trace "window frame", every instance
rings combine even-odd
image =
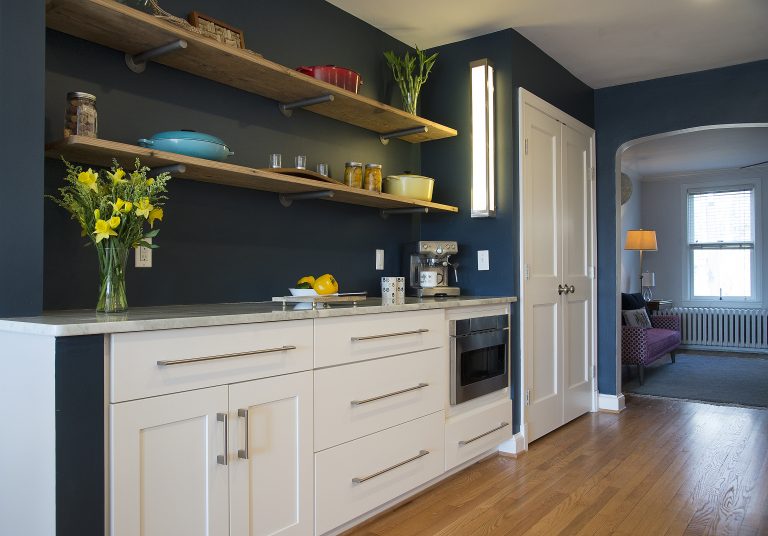
[[[759,306],[762,302],[762,255],[763,257],[761,230],[761,179],[746,180],[742,179],[733,181],[721,181],[709,183],[694,183],[682,185],[683,225],[683,274],[684,288],[683,305],[691,306],[740,307],[752,307]],[[748,297],[725,297],[721,299],[717,296],[694,296],[693,259],[694,251],[707,248],[693,246],[689,240],[689,195],[699,193],[733,191],[743,189],[753,189],[753,203],[752,212],[754,229],[751,259],[751,285],[752,295]]]

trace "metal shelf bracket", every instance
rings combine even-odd
[[[278,107],[281,113],[286,117],[292,117],[293,109],[297,108],[301,108],[322,103],[334,101],[334,95],[330,94],[319,95],[321,96],[303,99],[288,103],[278,103]]]
[[[177,39],[166,44],[135,55],[125,54],[125,62],[129,69],[136,73],[141,73],[145,71],[147,61],[153,58],[167,54],[180,49],[186,49],[188,45],[187,41],[181,39]]]
[[[291,207],[293,200],[303,200],[318,199],[331,198],[334,196],[334,192],[330,190],[323,190],[319,191],[300,193],[293,193],[279,194],[279,202],[285,207]]]
[[[186,173],[186,165],[182,164],[177,164],[175,165],[171,165],[152,168],[151,171],[154,175],[158,175],[166,172],[171,174],[180,173]]]
[[[380,210],[380,214],[383,219],[387,219],[389,215],[414,214],[425,214],[429,213],[429,207],[415,207],[411,208],[406,208],[384,209]]]
[[[428,132],[428,126],[421,126],[419,127],[397,131],[379,135],[379,139],[383,145],[388,145],[390,138],[397,138],[413,134],[419,134]]]

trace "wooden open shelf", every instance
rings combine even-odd
[[[254,53],[221,44],[214,40],[185,30],[178,26],[121,4],[114,0],[47,0],[46,5],[46,24],[50,28],[133,55],[182,39],[187,42],[187,48],[168,53],[151,60],[189,73],[285,103],[290,103],[327,94],[333,95],[334,101],[305,107],[310,111],[375,132],[381,135],[427,126],[427,132],[400,136],[403,140],[414,143],[456,136],[457,130],[436,123],[310,77],[268,60]]]
[[[186,179],[284,194],[330,191],[334,195],[327,200],[384,209],[425,209],[429,212],[458,212],[458,208],[453,206],[411,199],[383,193],[378,193],[333,183],[279,174],[263,170],[156,150],[102,139],[79,136],[70,136],[46,146],[46,156],[53,158],[63,157],[70,161],[104,167],[111,167],[113,157],[127,170],[133,169],[136,156],[141,159],[142,164],[155,168],[180,164],[186,167],[185,172],[173,173],[174,178]]]

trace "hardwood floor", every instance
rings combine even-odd
[[[345,536],[486,535],[710,535],[768,535],[768,411],[635,396],[628,398],[626,410],[619,414],[600,413],[588,414],[531,444],[528,452],[516,458],[496,456],[472,466],[399,507],[345,533]]]

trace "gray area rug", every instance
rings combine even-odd
[[[762,407],[768,407],[768,360],[763,356],[753,357],[717,356],[690,354],[677,354],[675,364],[671,363],[669,357],[665,357],[646,368],[644,385],[640,386],[635,367],[630,367],[633,375],[623,386],[623,392],[644,395],[650,395],[720,403]]]

